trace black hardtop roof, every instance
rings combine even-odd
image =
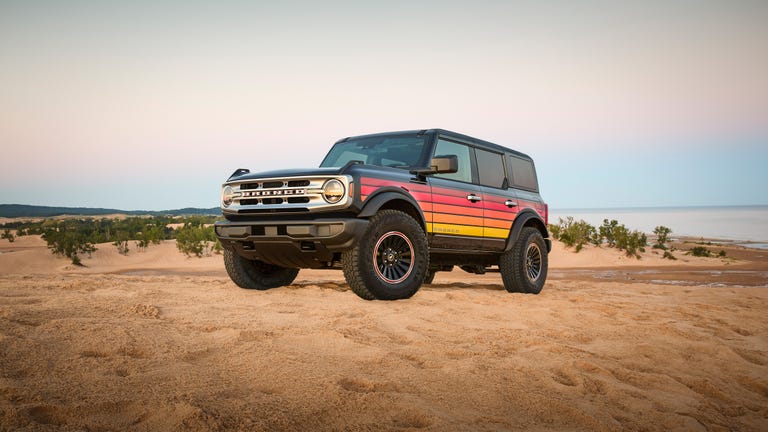
[[[483,147],[501,152],[506,152],[532,161],[532,158],[526,154],[500,145],[476,138],[470,136],[439,128],[433,128],[434,129],[411,130],[387,132],[360,135],[348,137],[338,140],[337,143],[356,139],[390,135],[413,134],[435,134],[440,135],[480,147]]]

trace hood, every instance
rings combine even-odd
[[[242,169],[235,171],[227,180],[227,182],[234,181],[269,178],[295,177],[300,176],[313,176],[336,175],[340,174],[344,168],[334,167],[329,168],[310,168],[288,169],[265,171],[252,173]]]

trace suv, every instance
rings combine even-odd
[[[527,155],[482,140],[440,129],[375,134],[344,138],[336,142],[317,169],[276,171],[257,173],[237,169],[222,186],[221,205],[225,220],[215,223],[215,231],[224,248],[225,267],[232,280],[240,287],[263,290],[292,284],[300,268],[341,269],[352,290],[362,298],[389,300],[408,298],[415,294],[423,283],[431,283],[437,271],[450,271],[455,265],[471,273],[500,272],[505,287],[509,292],[539,293],[545,282],[551,245],[547,230],[548,208],[540,196],[534,162]]]

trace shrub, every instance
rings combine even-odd
[[[607,243],[609,247],[614,247],[620,250],[624,250],[627,256],[640,258],[639,252],[645,252],[645,247],[647,244],[647,238],[646,234],[636,230],[630,231],[625,225],[621,224],[616,220],[612,220],[604,219],[603,223],[598,230],[598,238],[596,244],[601,244],[603,240]]]
[[[80,261],[79,254],[86,253],[89,255],[97,249],[90,240],[90,234],[78,220],[69,220],[67,221],[45,221],[41,227],[43,231],[42,237],[46,242],[49,249],[56,255],[62,255],[72,259],[73,264],[81,265]]]
[[[653,231],[656,236],[656,242],[653,246],[654,249],[658,249],[667,250],[666,242],[668,242],[668,238],[672,231],[670,228],[663,226],[656,226]]]
[[[5,239],[6,239],[11,243],[13,243],[15,239],[14,235],[15,234],[11,233],[10,229],[5,229],[0,236],[0,238]]]
[[[645,247],[647,244],[647,237],[645,233],[642,233],[636,230],[630,231],[622,225],[616,231],[616,247],[621,250],[624,250],[627,256],[631,257],[640,258],[639,252],[645,252]]]
[[[560,225],[554,224],[548,224],[548,229],[551,235],[554,239],[559,240],[560,234]]]
[[[112,244],[117,247],[118,253],[123,255],[127,255],[129,251],[128,243],[130,236],[128,232],[120,231],[116,233],[114,242]]]
[[[176,242],[178,250],[188,256],[197,256],[195,257],[209,256],[213,253],[220,253],[221,246],[214,233],[213,226],[195,225],[194,222],[184,224],[186,225],[176,232]]]
[[[564,219],[560,218],[556,229],[554,231],[558,233],[555,238],[559,240],[569,247],[575,247],[575,251],[579,252],[586,243],[595,243],[596,231],[594,227],[583,220],[575,221],[569,216]]]
[[[702,246],[695,246],[685,254],[688,255],[692,255],[698,257],[710,257],[712,256],[710,251],[706,248]]]
[[[726,257],[726,255],[727,255],[725,250],[720,250],[719,254],[718,252],[718,257]]]
[[[599,237],[602,244],[603,238],[611,248],[616,246],[616,237],[621,231],[627,229],[623,225],[619,225],[618,220],[613,220],[603,219],[603,225],[599,227]]]
[[[663,256],[663,258],[673,260],[677,260],[677,258],[670,252],[666,250],[665,249]]]

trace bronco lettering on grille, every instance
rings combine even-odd
[[[286,196],[291,196],[306,195],[306,189],[282,189],[280,190],[262,190],[246,191],[242,192],[242,197],[263,197]]]

